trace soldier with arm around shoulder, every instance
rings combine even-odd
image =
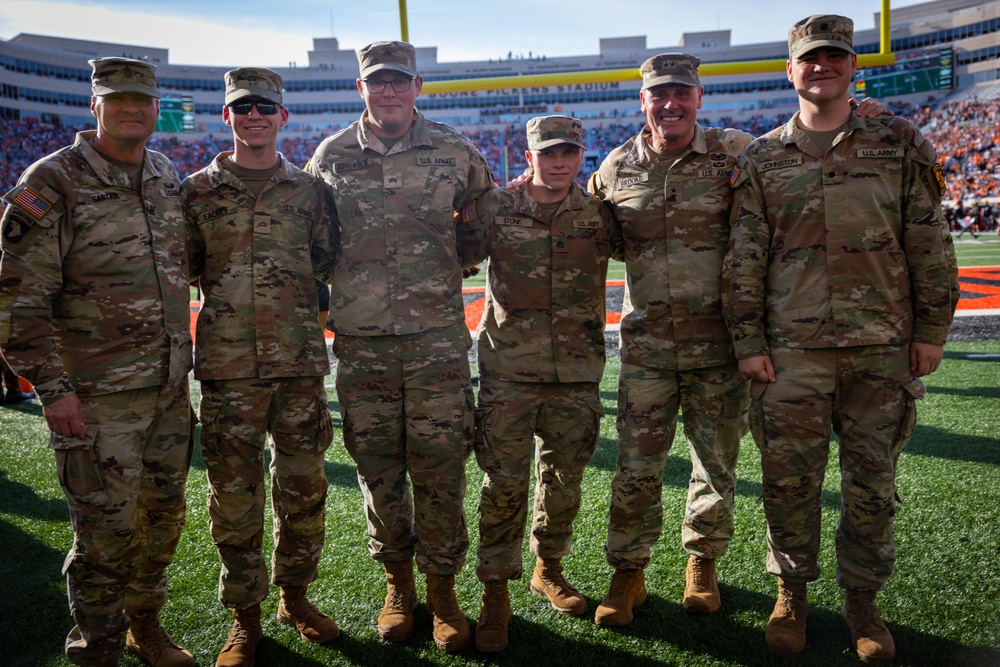
[[[179,179],[167,158],[144,147],[155,128],[160,97],[152,64],[124,58],[93,59],[91,108],[98,129],[79,133],[74,144],[40,160],[25,171],[14,190],[5,195],[7,205],[2,221],[3,260],[0,269],[0,346],[11,367],[35,386],[51,436],[59,480],[69,504],[75,540],[64,565],[73,626],[64,648],[69,661],[83,665],[115,665],[124,647],[153,664],[194,665],[191,654],[174,643],[159,623],[159,613],[167,597],[167,572],[185,520],[184,492],[191,452],[192,418],[188,390],[191,350],[188,281]]]

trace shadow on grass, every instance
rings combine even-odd
[[[62,500],[51,499],[42,497],[31,487],[20,482],[9,478],[7,471],[0,469],[0,512],[35,519],[49,520],[53,519],[69,521],[69,514],[66,502]],[[3,542],[5,551],[12,548]]]
[[[61,569],[65,554],[28,534],[6,521],[0,521],[0,573],[0,618],[4,619],[0,626],[0,644],[3,648],[3,665],[8,666],[33,666],[51,664],[62,656],[62,639],[72,626],[69,614]],[[0,495],[7,497],[12,486],[8,479],[0,483]]]
[[[941,387],[930,386],[927,393],[974,398],[995,399],[1000,398],[1000,387],[965,387],[961,388]]]
[[[943,459],[1000,465],[1000,439],[977,436],[965,436],[957,437],[955,433],[931,426],[920,426],[919,422],[912,438],[903,451],[904,454],[934,457]]]

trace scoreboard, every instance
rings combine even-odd
[[[160,115],[155,129],[160,132],[195,132],[195,120],[193,99],[190,95],[182,96],[167,96],[160,99]]]
[[[915,93],[951,90],[954,86],[953,46],[931,46],[918,49],[898,52],[896,62],[893,66],[858,69],[855,79],[855,94],[881,99]]]

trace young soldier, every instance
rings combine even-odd
[[[223,120],[232,128],[235,147],[183,182],[182,189],[188,232],[191,275],[199,279],[205,299],[197,320],[195,377],[202,382],[201,445],[209,481],[209,511],[212,535],[221,560],[219,600],[233,612],[234,625],[216,663],[220,667],[251,667],[261,637],[260,604],[268,594],[267,570],[261,549],[264,527],[265,478],[264,451],[270,435],[270,470],[275,528],[272,582],[281,589],[277,620],[296,627],[304,641],[323,643],[338,637],[338,625],[306,599],[306,588],[315,578],[324,541],[327,482],[324,469],[325,454],[333,435],[323,378],[330,371],[324,336],[317,319],[316,276],[326,281],[331,270],[337,234],[322,182],[287,162],[276,149],[278,130],[286,124],[289,111],[282,104],[282,79],[266,68],[246,67],[227,72]]]
[[[155,666],[183,667],[195,664],[191,654],[174,643],[160,625],[159,614],[167,595],[167,573],[185,521],[184,491],[190,461],[192,418],[188,392],[191,347],[184,229],[178,177],[167,158],[144,147],[155,129],[160,97],[152,64],[124,58],[93,59],[91,110],[97,121],[97,130],[78,133],[75,142],[29,167],[6,198],[2,224],[3,259],[0,268],[0,344],[11,367],[35,386],[51,436],[59,479],[69,505],[75,540],[64,565],[71,613],[75,624],[65,643],[66,658],[79,665],[117,665],[123,646]]]
[[[329,329],[336,333],[334,351],[338,359],[337,391],[342,413],[345,445],[356,464],[366,512],[371,557],[384,565],[389,589],[378,622],[379,635],[392,642],[411,637],[416,599],[412,560],[427,577],[428,610],[433,618],[435,644],[441,651],[459,651],[470,643],[469,627],[454,594],[454,577],[463,565],[469,542],[463,502],[466,483],[464,463],[473,437],[473,398],[467,351],[472,343],[464,319],[458,237],[475,229],[452,215],[495,186],[484,158],[470,142],[452,128],[425,118],[414,106],[424,81],[417,73],[414,46],[400,42],[376,42],[358,50],[360,76],[355,84],[367,108],[359,121],[323,141],[307,168],[326,181],[336,202],[342,233],[342,251],[338,254],[333,277]]]
[[[537,558],[530,586],[533,593],[546,596],[556,610],[576,616],[587,612],[586,599],[563,577],[561,560],[570,550],[572,523],[579,510],[583,472],[596,447],[602,410],[598,387],[605,366],[605,285],[609,255],[621,255],[620,236],[613,219],[601,203],[574,182],[583,161],[584,147],[581,121],[563,116],[533,117],[527,124],[528,151],[524,154],[534,175],[517,193],[507,189],[490,191],[477,202],[478,215],[489,224],[485,249],[489,257],[486,307],[477,333],[480,377],[479,403],[476,413],[476,458],[485,475],[481,492],[477,576],[485,584],[475,646],[481,651],[499,651],[507,646],[511,613],[507,581],[522,577],[522,544],[527,513],[530,466],[534,458],[537,477],[530,548]]]
[[[852,115],[848,92],[856,69],[851,18],[828,15],[807,17],[790,28],[787,75],[798,93],[800,109],[786,125],[765,135],[750,145],[734,173],[734,221],[725,274],[726,316],[743,376],[751,380],[750,426],[762,456],[764,509],[768,524],[768,571],[778,578],[778,599],[764,635],[769,648],[780,656],[800,653],[806,645],[807,583],[821,576],[818,561],[822,488],[831,428],[839,440],[842,505],[836,541],[838,582],[846,591],[842,614],[861,660],[891,661],[895,644],[874,603],[894,564],[893,522],[896,500],[895,474],[898,457],[913,432],[916,400],[924,395],[923,377],[938,368],[958,297],[957,272],[952,242],[939,208],[944,184],[932,145],[906,120],[886,117],[864,120]]]

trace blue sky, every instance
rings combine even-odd
[[[305,67],[313,37],[337,37],[341,48],[355,49],[378,39],[400,39],[399,0],[243,0],[235,3],[200,0],[0,0],[0,38],[8,39],[21,32],[169,48],[170,62],[183,64],[287,66],[291,61]],[[598,53],[600,38],[646,35],[649,48],[676,47],[683,32],[731,29],[734,45],[783,40],[790,24],[810,14],[833,11],[853,17],[857,29],[875,28],[873,14],[881,9],[881,0],[770,0],[765,13],[757,9],[763,4],[744,0],[622,0],[614,4],[603,0],[551,2],[544,0],[505,0],[485,3],[466,0],[407,0],[409,40],[417,46],[438,46],[438,61],[484,60],[512,54],[562,56]],[[915,0],[893,0],[892,8],[915,4]]]

